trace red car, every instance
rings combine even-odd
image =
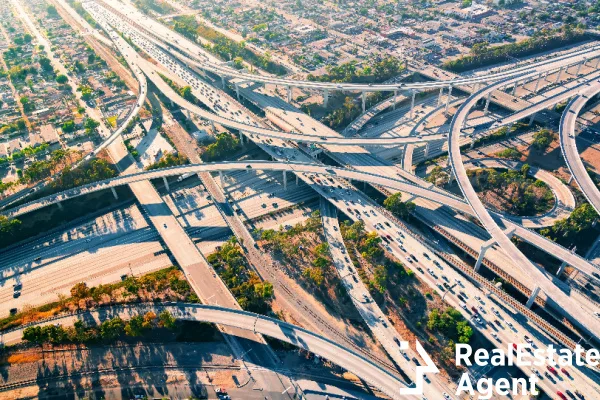
[[[562,372],[567,376],[570,378],[571,377],[569,373],[565,368],[561,368],[561,372]]]
[[[557,376],[558,376],[558,371],[557,373],[556,369],[549,365],[548,364],[547,368],[550,372]]]
[[[562,392],[558,391],[557,390],[557,395],[563,400],[567,400],[567,398]]]

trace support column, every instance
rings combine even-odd
[[[328,107],[329,91],[328,89],[325,89],[324,94],[324,107],[326,108]]]
[[[479,255],[475,265],[474,270],[476,272],[478,272],[484,259],[486,251],[495,243],[491,240],[486,242],[481,245]]]
[[[410,116],[411,121],[413,118],[414,107],[416,94],[416,92],[413,88],[412,93],[411,101]]]
[[[170,192],[170,189],[168,181],[166,176],[163,176],[163,181],[164,185],[168,192],[169,190]],[[113,193],[114,195],[114,192]]]
[[[242,131],[239,131],[239,136],[240,144],[244,145],[243,144],[244,140],[243,139],[243,135]]]
[[[473,137],[471,137],[470,149],[473,149],[474,147],[475,142],[475,138]]]
[[[239,100],[240,102],[240,96],[239,83],[236,82],[235,85],[235,89],[238,102]]]
[[[289,86],[287,86],[287,102],[290,103],[291,103],[292,99],[292,88]]]
[[[223,186],[223,172],[221,171],[219,171],[219,178],[221,186]]]
[[[222,87],[225,88],[226,84],[225,85],[225,80],[224,76],[221,77]]]
[[[111,187],[111,190],[113,195],[116,200],[118,199],[118,196],[116,191],[114,187]]]
[[[190,110],[187,110],[186,108],[187,114],[187,119],[191,121],[192,117],[191,119],[191,114]]]
[[[560,79],[563,69],[563,67],[561,66],[558,73],[554,83],[557,83]]]
[[[216,130],[215,126],[214,121],[211,120],[210,123],[211,123],[211,127],[213,131],[217,131]]]
[[[533,123],[535,119],[536,113],[535,113],[531,115],[528,125],[530,126],[534,124]]]
[[[284,170],[283,173],[283,180],[284,190],[288,189],[287,188],[287,176],[286,172],[288,172]]]
[[[441,101],[444,89],[444,87],[441,87],[440,90],[438,98],[437,104],[438,108],[441,104]]]
[[[450,85],[448,90],[448,94],[447,99],[445,110],[446,114],[448,112],[449,106],[451,99],[451,95],[453,87],[454,86]]]
[[[587,60],[584,58],[580,64],[579,64],[575,75],[578,76],[582,67],[585,63]]]
[[[299,184],[299,177],[300,176],[296,175],[296,186],[300,185]]]
[[[56,203],[59,209],[62,210],[63,210],[63,207],[61,203],[62,202],[58,202]]]
[[[429,154],[430,148],[430,143],[432,143],[428,141],[427,143],[426,141],[425,150],[425,158],[427,158]]]
[[[540,74],[537,81],[534,89],[534,93],[537,93],[541,79],[542,79],[542,73],[540,73]]]
[[[361,94],[362,100],[362,112],[364,113],[366,110],[366,92],[364,91],[362,91],[362,96]]]
[[[393,110],[397,109],[396,108],[397,96],[397,90],[394,90],[393,99]]]
[[[573,175],[570,175],[568,182],[568,184],[571,184],[574,178]]]
[[[563,262],[560,266],[556,274],[557,277],[560,277],[564,271],[565,267],[566,269],[567,263],[565,262]]]
[[[599,67],[600,63],[600,58],[599,56],[595,67],[597,69]]]
[[[514,83],[513,89],[511,95],[514,96],[515,96],[516,90],[518,85],[518,81]]]
[[[531,308],[534,303],[537,296],[539,294],[540,288],[539,286],[536,286],[532,292],[526,304],[527,309],[528,308]]]
[[[484,108],[484,116],[487,116],[488,114],[489,106],[492,92],[489,92],[486,98],[486,100]],[[466,122],[466,119],[465,120]]]

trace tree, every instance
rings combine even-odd
[[[176,324],[176,320],[174,316],[167,310],[165,310],[159,314],[159,325],[168,329],[174,329]]]
[[[53,68],[50,59],[49,59],[45,57],[41,57],[38,61],[43,71],[49,72],[53,71]]]
[[[547,129],[542,129],[534,133],[534,137],[533,146],[538,150],[542,151],[546,150],[555,138],[555,134],[551,131]]]
[[[398,192],[390,196],[384,200],[384,207],[397,217],[400,218],[405,218],[409,217],[412,212],[414,212],[416,205],[412,202],[402,202],[401,199],[402,194]]]
[[[56,82],[62,85],[62,84],[66,84],[68,82],[68,78],[67,76],[63,74],[58,74],[56,78]]]
[[[47,12],[50,17],[54,17],[59,15],[58,14],[56,7],[52,5],[49,5],[47,8]]]
[[[90,296],[90,291],[86,283],[85,282],[81,282],[76,284],[71,288],[70,292],[72,297],[76,299],[82,299],[86,298]]]
[[[73,120],[69,120],[64,122],[61,128],[64,133],[70,133],[74,131],[75,129],[75,123]]]
[[[87,135],[91,134],[95,132],[97,127],[101,124],[100,123],[91,118],[87,118],[84,123],[84,127]]]
[[[101,324],[100,329],[100,335],[102,339],[107,340],[113,340],[123,334],[125,325],[124,321],[119,317],[115,317],[105,321]]]
[[[144,328],[143,323],[144,325],[144,318],[141,316],[133,316],[125,325],[124,331],[127,336],[131,336],[136,337],[142,335]]]

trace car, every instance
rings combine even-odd
[[[481,313],[485,313],[485,312],[484,308],[480,305],[479,307],[478,305],[478,308]]]
[[[363,294],[363,299],[365,303],[369,303],[370,301],[369,296],[368,298],[367,294]]]
[[[168,228],[166,223],[164,223],[163,226],[165,229]]]
[[[536,374],[539,378],[543,378],[542,375],[537,369],[533,368],[532,369],[532,373],[533,371],[535,375]]]
[[[462,302],[460,303],[460,307],[466,310],[467,310],[467,307],[466,303]]]
[[[476,314],[478,314],[478,310],[473,306],[471,306],[471,310]]]
[[[443,392],[443,396],[445,400],[451,400],[451,397],[445,392]]]
[[[399,347],[400,345],[401,347],[401,345],[400,341],[398,337],[394,336],[393,339]]]
[[[570,374],[565,368],[561,368],[561,372],[567,376],[567,377],[571,378]]]
[[[417,266],[416,268],[419,272],[424,273],[424,271],[421,267]]]
[[[563,400],[567,400],[567,398],[561,391],[557,391],[557,395]]]
[[[21,290],[22,288],[22,283],[17,283],[13,285],[13,289],[16,291]]]
[[[420,363],[416,357],[413,357],[412,360],[417,366],[420,366]]]
[[[11,314],[9,315],[13,315],[17,314],[17,308],[11,308],[9,312]]]
[[[17,298],[20,297],[21,293],[21,292],[17,290],[18,291],[14,291],[13,294],[13,298]]]
[[[356,275],[352,275],[353,279],[355,282],[356,283],[358,283],[358,277],[357,279]]]
[[[558,376],[558,374],[557,370],[553,367],[549,365],[547,365],[547,369],[553,374],[556,376]]]
[[[430,256],[425,252],[422,253],[423,255],[426,259],[430,260]]]
[[[495,338],[496,340],[500,341],[499,337],[498,336],[495,332],[491,332],[491,336]]]

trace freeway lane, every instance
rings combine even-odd
[[[462,129],[465,125],[469,113],[479,100],[506,85],[514,82],[516,78],[501,81],[480,90],[468,98],[466,102],[459,108],[452,121],[449,138],[449,157],[453,171],[459,186],[465,198],[475,214],[487,231],[511,259],[515,261],[520,269],[531,277],[532,281],[538,285],[534,290],[534,296],[541,288],[555,304],[554,308],[561,312],[575,324],[597,339],[600,339],[600,321],[593,315],[585,310],[571,299],[569,295],[560,290],[553,281],[557,279],[546,272],[541,270],[536,266],[521,252],[517,248],[499,226],[480,200],[470,182],[465,169],[460,151],[459,139]],[[535,69],[528,76],[535,76],[541,72]]]
[[[562,114],[559,131],[561,150],[566,163],[572,175],[588,201],[599,214],[600,212],[600,191],[589,175],[578,153],[575,135],[577,132],[577,119],[580,112],[590,98],[600,93],[600,81],[594,81],[592,86],[583,91],[571,100]]]
[[[151,311],[158,314],[165,309],[178,319],[183,320],[208,322],[269,336],[309,351],[331,361],[356,375],[394,399],[418,399],[418,396],[399,396],[399,389],[405,385],[385,369],[331,340],[300,327],[285,322],[249,312],[214,306],[182,303],[168,306],[143,304],[109,307],[74,315],[61,316],[35,325],[61,324],[70,325],[77,320],[87,321],[91,318],[98,322],[118,316],[125,319]],[[24,327],[10,331],[4,332],[1,339],[4,345],[13,345],[21,342]]]

